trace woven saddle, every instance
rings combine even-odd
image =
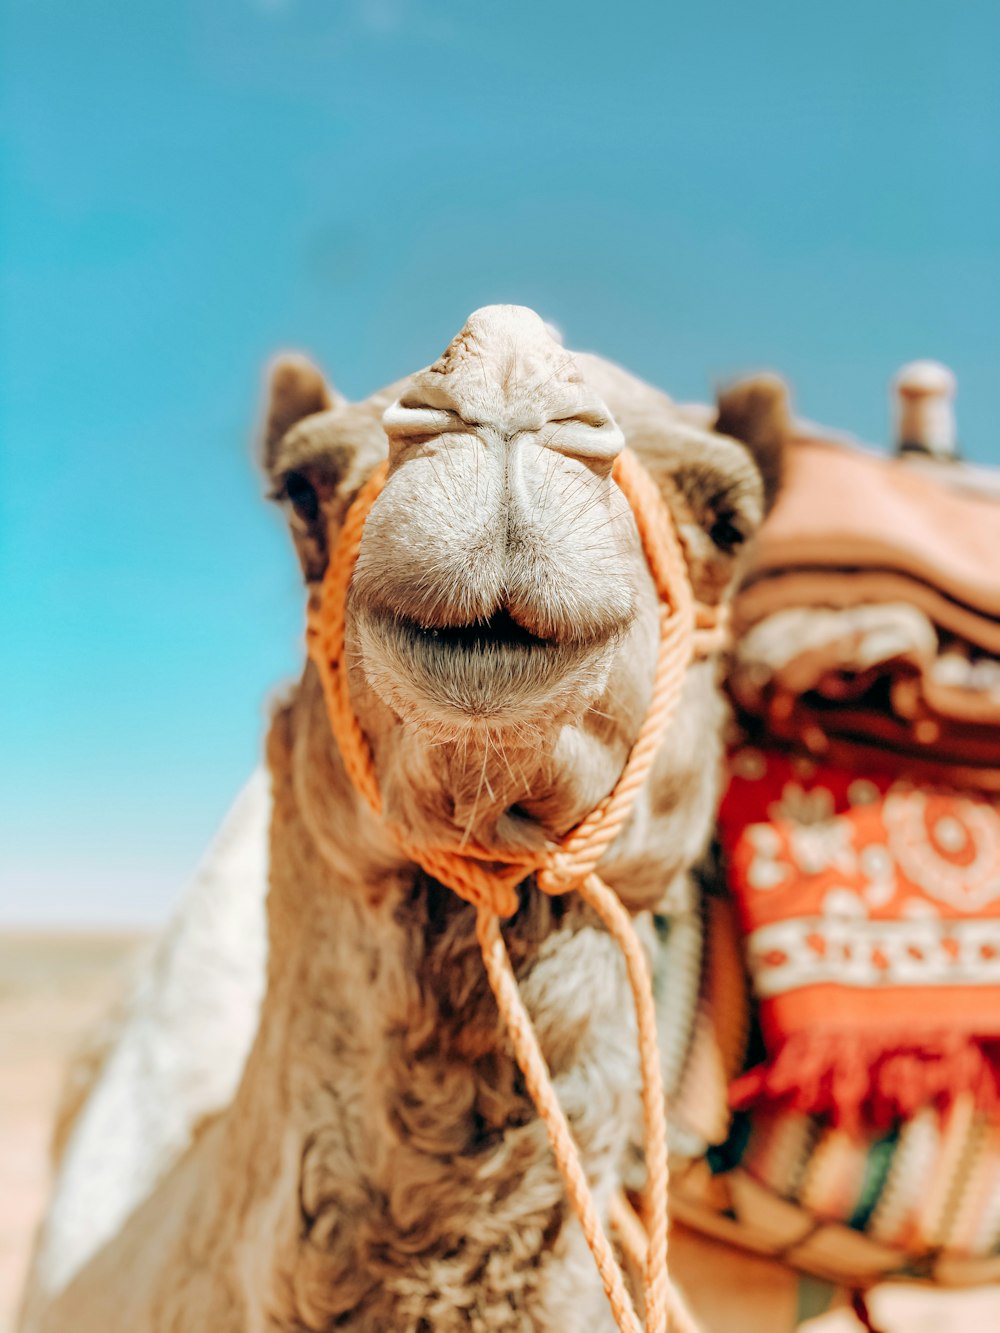
[[[915,363],[897,378],[899,445],[894,457],[803,429],[790,447],[784,491],[764,530],[737,603],[729,683],[737,717],[717,846],[704,873],[700,905],[666,926],[660,1000],[675,1154],[673,1211],[692,1227],[855,1289],[895,1277],[964,1285],[1000,1280],[1000,474],[961,462],[954,447],[951,373],[931,363]]]

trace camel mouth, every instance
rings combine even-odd
[[[542,637],[532,632],[518,622],[507,608],[501,608],[487,618],[464,625],[448,626],[422,626],[414,622],[402,621],[403,626],[412,636],[444,651],[485,653],[493,649],[534,649],[554,646],[554,641]]]
[[[406,721],[443,726],[514,726],[540,719],[591,695],[591,687],[603,686],[618,637],[614,636],[602,642],[560,642],[541,638],[525,628],[504,608],[485,619],[458,626],[424,626],[382,610],[357,608],[355,621],[360,661],[373,688],[396,713]]]

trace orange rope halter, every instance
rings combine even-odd
[[[391,832],[406,855],[477,908],[477,934],[488,977],[528,1090],[547,1129],[554,1155],[601,1277],[620,1331],[641,1333],[641,1325],[601,1218],[530,1018],[523,1004],[500,928],[500,919],[513,915],[518,906],[517,886],[532,872],[541,891],[556,895],[576,889],[602,920],[623,953],[637,1018],[648,1181],[643,1212],[647,1235],[642,1254],[634,1230],[622,1237],[625,1249],[643,1271],[646,1333],[664,1333],[670,1319],[682,1333],[693,1333],[696,1325],[668,1275],[668,1164],[665,1105],[649,964],[626,908],[594,870],[627,820],[634,798],[650,772],[660,742],[676,710],[690,661],[717,648],[724,630],[717,608],[696,607],[673,520],[654,482],[629,449],[617,457],[612,474],[631,505],[644,551],[660,600],[660,642],[650,706],[619,779],[605,799],[556,846],[539,853],[506,854],[473,845],[430,847],[412,842],[398,827]],[[330,722],[351,781],[377,815],[383,811],[371,749],[351,706],[345,645],[347,596],[367,517],[385,482],[389,464],[383,463],[370,477],[350,507],[317,598],[309,608],[307,646],[320,674]]]

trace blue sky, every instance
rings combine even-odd
[[[803,414],[877,440],[887,433],[886,381],[900,362],[921,355],[943,358],[959,373],[961,433],[972,456],[1000,463],[993,402],[1000,356],[1000,5],[970,0],[949,9],[920,0],[605,5],[587,0],[211,0],[0,0],[2,143],[0,147],[0,754],[0,921],[125,922],[160,918],[259,751],[267,697],[296,671],[302,649],[299,581],[278,517],[263,504],[251,446],[263,361],[283,344],[311,349],[344,392],[357,396],[433,358],[474,307],[492,301],[527,302],[564,327],[569,344],[604,351],[683,398],[703,397],[720,376],[768,365],[788,376]]]

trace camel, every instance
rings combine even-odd
[[[625,442],[661,484],[683,542],[694,595],[709,605],[729,596],[741,552],[773,497],[785,412],[782,390],[768,381],[729,398],[714,431],[689,424],[665,396],[600,358],[566,352],[532,311],[492,306],[475,313],[433,366],[359,404],[346,403],[303,358],[281,358],[272,370],[263,455],[273,494],[286,506],[309,597],[314,597],[351,498],[388,452],[388,481],[366,524],[347,614],[352,706],[374,754],[385,818],[375,817],[351,785],[331,733],[318,675],[312,663],[274,714],[267,745],[271,790],[266,987],[259,997],[261,918],[245,903],[241,927],[253,948],[245,966],[230,941],[234,1040],[212,1088],[146,1115],[151,1142],[130,1127],[122,1164],[80,1146],[96,1140],[91,1111],[123,1039],[93,1065],[62,1122],[63,1168],[25,1308],[24,1333],[131,1330],[474,1329],[611,1329],[607,1301],[502,1028],[475,941],[472,909],[403,856],[388,824],[428,844],[466,839],[505,853],[536,849],[572,829],[614,785],[648,705],[657,637],[656,598],[628,508],[610,473]],[[504,932],[526,1002],[601,1208],[606,1212],[637,1138],[637,1064],[623,964],[606,932],[578,899],[546,897],[527,882]],[[682,917],[695,909],[691,872],[712,833],[725,713],[713,660],[689,667],[681,705],[630,819],[602,862],[600,872],[630,910],[655,961],[652,909]],[[219,936],[233,904],[176,932],[159,957],[161,985],[183,1002],[177,961]],[[87,1202],[116,1171],[121,1186],[89,1237]],[[117,1080],[118,1106],[141,1099],[141,1060]],[[179,1054],[180,1076],[154,1069],[153,1086],[192,1089],[191,1065]]]

